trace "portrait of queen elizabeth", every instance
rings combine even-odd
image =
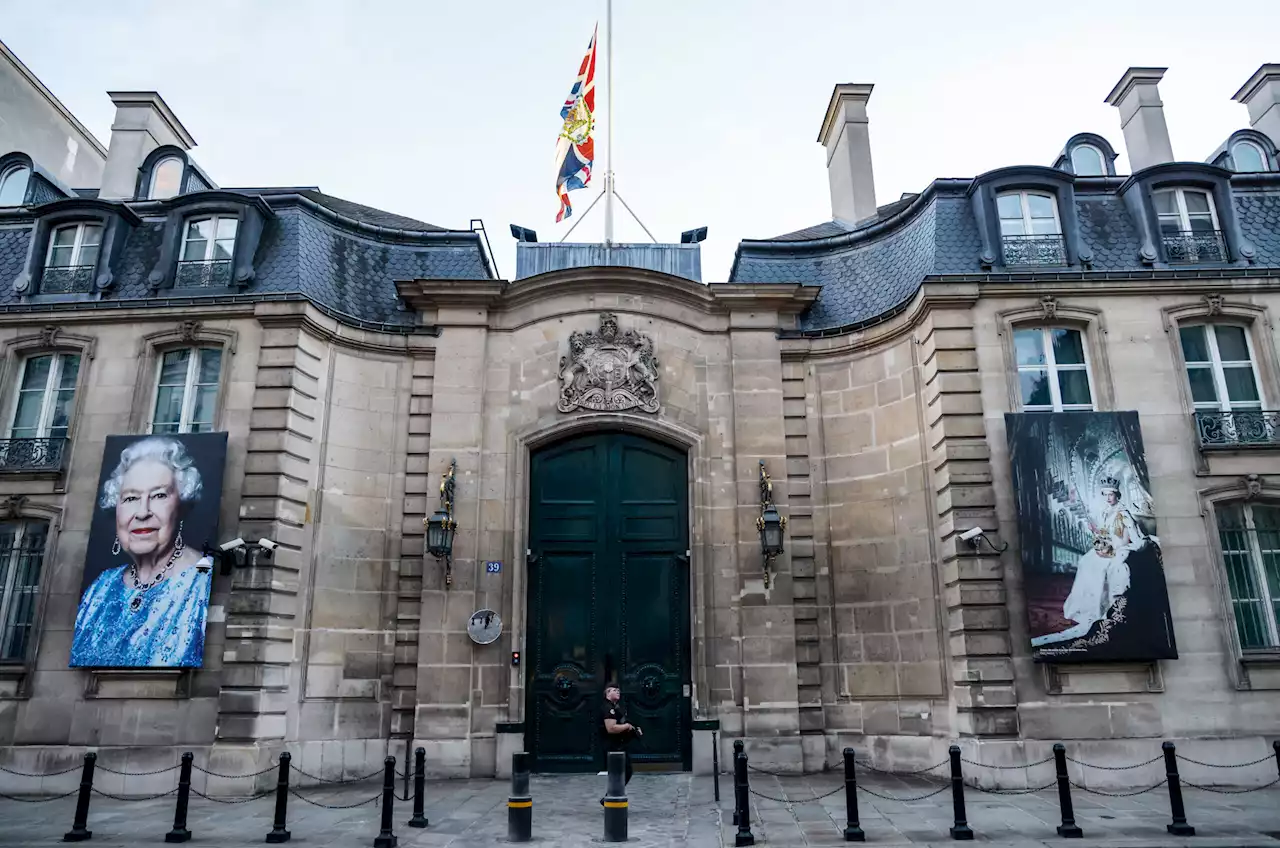
[[[90,534],[84,590],[78,607],[70,664],[74,667],[199,667],[202,663],[213,562],[202,554],[216,525],[225,433],[184,436],[109,437],[106,458],[118,457],[114,465],[104,460],[104,478],[98,490],[99,515]],[[216,453],[215,465],[203,474],[191,449],[193,442],[213,438],[213,444],[201,443],[201,454]],[[201,503],[208,496],[212,504]]]

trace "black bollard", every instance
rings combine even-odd
[[[92,790],[94,772],[97,756],[95,752],[85,753],[79,792],[72,830],[64,834],[63,841],[70,842],[86,841],[92,838],[92,832],[87,829],[87,820]]]
[[[289,778],[291,755],[287,752],[282,752],[279,758],[279,767],[275,805],[273,828],[265,837],[267,843],[283,843],[291,840],[291,833],[286,828],[287,805],[289,792]]]
[[[740,809],[738,805],[737,782],[737,763],[738,757],[744,753],[744,743],[740,740],[735,740],[733,744],[733,752],[732,756],[734,784],[734,807],[732,815],[732,824],[737,825],[738,823]]]
[[[382,792],[382,803],[380,832],[374,841],[374,848],[396,848],[398,840],[393,831],[392,817],[393,813],[393,803],[395,799],[395,771],[396,759],[392,756],[387,756],[384,761],[384,778]]]
[[[737,825],[737,831],[735,835],[735,847],[754,845],[755,840],[750,828],[749,788],[748,775],[748,757],[742,749],[743,745],[742,741],[735,741],[734,769],[735,785],[735,806],[737,810],[735,821]]]
[[[1065,838],[1082,838],[1082,829],[1076,825],[1070,793],[1070,785],[1065,754],[1065,747],[1060,743],[1056,743],[1053,747],[1061,812],[1062,822],[1057,828],[1057,834]]]
[[[626,753],[614,751],[607,754],[607,791],[603,800],[604,814],[604,842],[626,842],[628,838],[628,802],[625,786],[625,777]]]
[[[972,829],[968,826],[965,808],[963,778],[961,768],[961,751],[958,745],[952,745],[949,750],[950,758],[952,795],[954,812],[954,824],[950,829],[950,834],[954,840],[972,840],[974,836]]]
[[[424,812],[425,768],[425,749],[420,747],[415,750],[413,816],[407,823],[409,827],[420,828],[428,828],[429,822]]]
[[[532,822],[532,799],[530,793],[530,757],[526,751],[512,754],[512,790],[508,805],[508,842],[527,842],[531,840]]]
[[[1278,775],[1280,775],[1280,739],[1273,742],[1273,749],[1275,756]]]
[[[187,818],[191,780],[193,755],[190,751],[182,754],[177,798],[173,828],[165,837],[165,843],[179,843],[187,841],[191,838],[191,833],[187,826]]]
[[[1170,834],[1181,836],[1194,836],[1195,828],[1187,823],[1184,805],[1182,797],[1177,762],[1176,747],[1174,743],[1167,741],[1162,744],[1165,763],[1168,789],[1170,798],[1172,821],[1166,828]]]
[[[714,799],[718,804],[720,800],[719,767],[718,732],[712,731],[713,749],[713,775]],[[1278,764],[1280,764],[1280,742],[1277,743],[1277,754]]]
[[[847,823],[844,833],[845,842],[865,842],[865,833],[860,826],[857,796],[856,776],[855,769],[856,765],[855,750],[847,746],[843,751],[847,817]]]

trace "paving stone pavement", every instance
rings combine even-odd
[[[1162,848],[1176,845],[1191,848],[1280,848],[1280,786],[1236,796],[1184,789],[1189,821],[1198,829],[1196,838],[1176,838],[1164,833],[1170,818],[1165,788],[1123,799],[1073,793],[1077,821],[1086,835],[1079,841],[1056,837],[1059,811],[1055,790],[1018,795],[991,795],[967,788],[968,819],[977,842],[996,848],[1040,848],[1047,845],[1129,848]],[[712,779],[684,774],[637,774],[630,786],[629,844],[633,848],[720,848],[734,845],[731,777],[721,777],[721,803],[714,803]],[[820,846],[842,844],[846,807],[841,783],[835,774],[781,778],[753,773],[752,829],[758,846]],[[429,781],[425,809],[431,824],[425,831],[406,827],[412,804],[397,801],[394,822],[400,846],[475,848],[505,844],[507,783],[493,780]],[[289,807],[290,846],[371,846],[380,826],[377,781],[353,786],[300,789],[302,797],[327,805],[369,804],[344,810],[319,807],[291,797]],[[602,776],[538,776],[532,778],[535,844],[581,848],[602,843]],[[948,836],[952,813],[948,790],[917,801],[885,800],[860,791],[860,813],[868,844],[928,846],[955,845]],[[91,846],[114,848],[161,843],[172,822],[173,797],[125,802],[95,795],[90,811]],[[194,835],[189,845],[257,846],[271,828],[274,796],[233,805],[216,803],[192,796],[188,825]],[[39,803],[0,799],[0,846],[37,846],[58,844],[73,819],[75,797]],[[864,788],[892,798],[920,797],[945,785],[923,779],[876,776],[861,782]],[[804,801],[837,790],[819,801]]]

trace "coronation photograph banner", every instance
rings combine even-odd
[[[1067,662],[1140,661],[1177,658],[1177,652],[1140,424],[1137,412],[1006,413],[1032,652],[1037,661]]]
[[[70,660],[71,667],[110,668],[180,668],[201,666],[214,560],[204,552],[216,547],[227,433],[108,436],[95,501]]]

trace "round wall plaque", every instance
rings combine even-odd
[[[490,644],[498,639],[502,631],[502,620],[496,612],[486,609],[482,609],[475,612],[471,617],[468,624],[468,634],[473,641],[479,644]]]

